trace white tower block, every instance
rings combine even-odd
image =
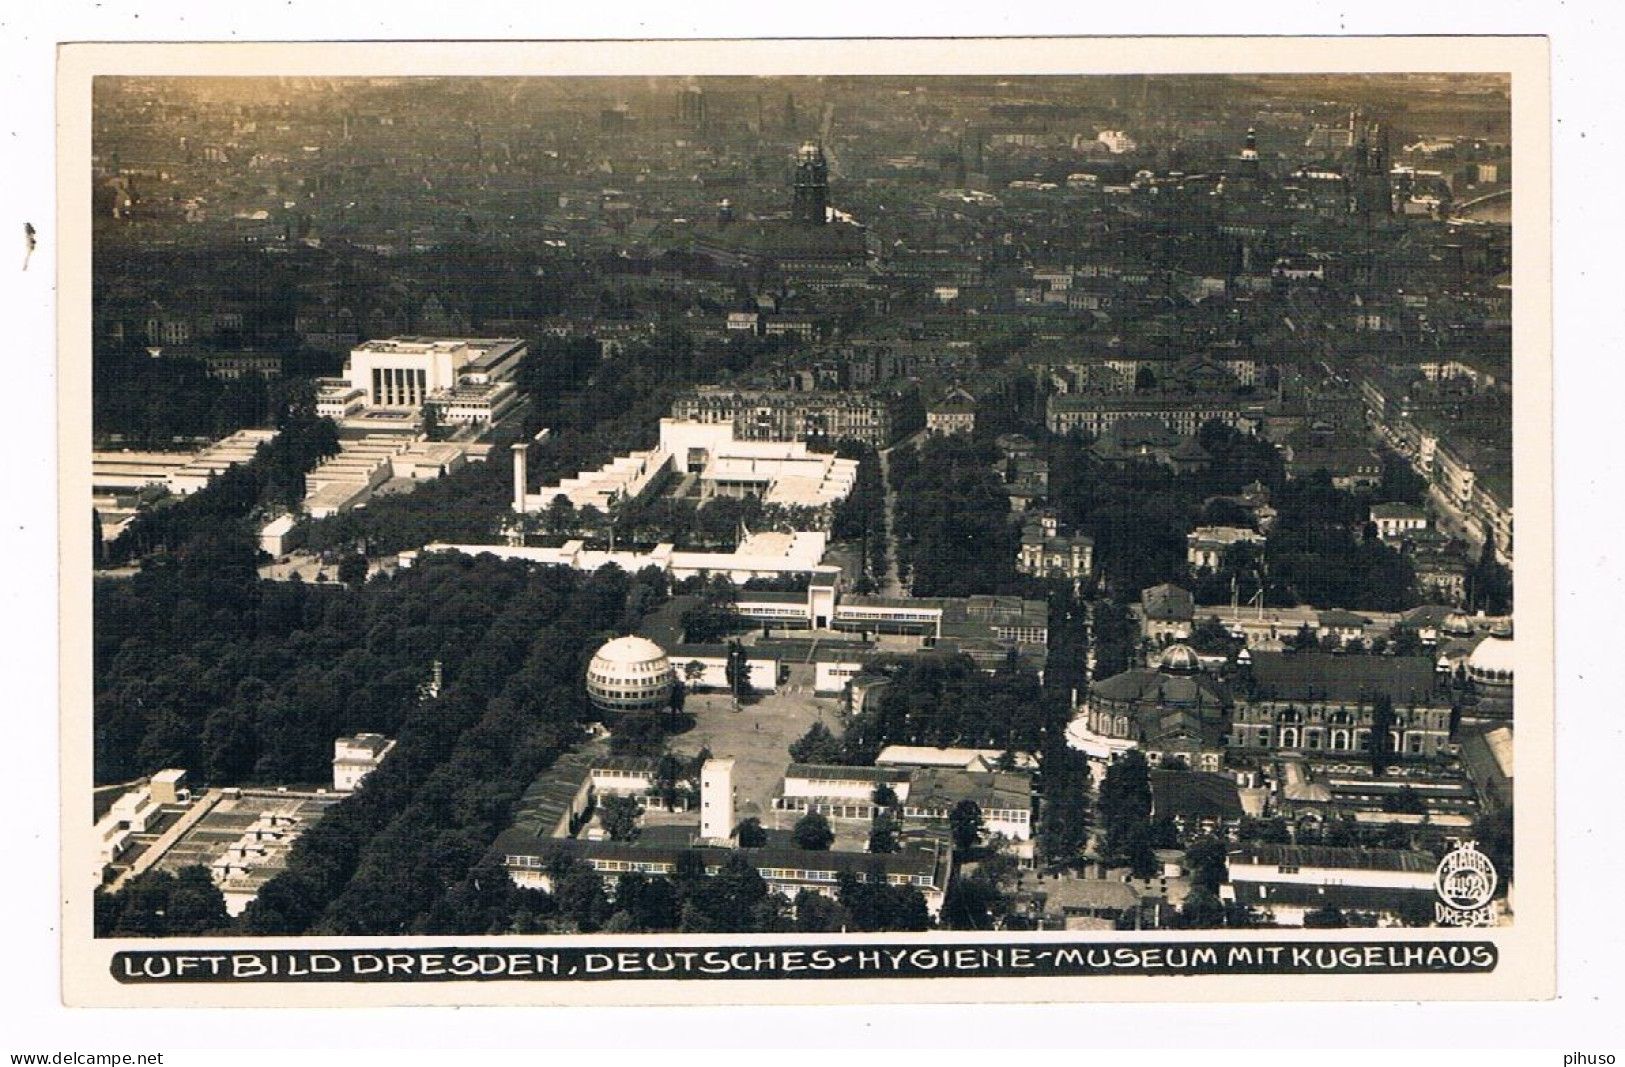
[[[707,842],[729,842],[734,828],[734,798],[733,781],[734,759],[709,759],[701,768],[701,812],[700,839]]]

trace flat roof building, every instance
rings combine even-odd
[[[443,421],[455,423],[486,423],[502,418],[520,399],[512,380],[528,351],[525,341],[512,338],[455,338],[416,336],[399,336],[366,341],[351,350],[342,378],[324,380],[318,402],[319,412],[341,420],[366,417],[370,413],[415,413],[432,406]]]
[[[620,842],[538,837],[520,828],[500,834],[492,848],[517,886],[552,890],[552,865],[562,857],[583,861],[603,876],[635,872],[670,877],[677,873],[679,856],[689,851],[696,853],[705,876],[715,876],[731,854],[746,855],[772,890],[792,900],[802,889],[833,896],[844,873],[864,883],[877,879],[889,885],[915,888],[922,893],[929,915],[939,913],[947,885],[949,860],[947,852],[933,844],[889,854],[770,848],[739,850],[699,845],[688,848]]]

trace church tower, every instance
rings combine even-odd
[[[814,143],[806,143],[799,150],[794,172],[792,216],[797,223],[808,225],[824,225],[827,220],[828,192],[828,169],[826,160],[821,148]]]
[[[1258,177],[1260,164],[1257,146],[1256,129],[1249,127],[1239,159],[1239,175],[1245,178],[1254,179]]]

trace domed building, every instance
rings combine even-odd
[[[1165,649],[1159,659],[1159,670],[1164,674],[1188,676],[1201,672],[1201,663],[1198,654],[1188,645],[1176,643]]]
[[[1498,626],[1473,648],[1465,663],[1466,673],[1478,698],[1472,714],[1476,717],[1491,719],[1509,719],[1513,717],[1513,698],[1516,649],[1510,627]]]
[[[1497,628],[1478,644],[1467,658],[1466,667],[1468,676],[1476,686],[1498,689],[1510,689],[1513,684],[1516,655],[1514,642],[1509,628]]]
[[[1089,695],[1088,712],[1090,729],[1104,737],[1135,742],[1154,764],[1164,756],[1182,756],[1193,769],[1216,770],[1220,767],[1233,701],[1224,682],[1203,673],[1197,653],[1187,645],[1175,644],[1163,651],[1155,668],[1134,668],[1095,683]]]
[[[1374,656],[1249,649],[1221,676],[1202,670],[1199,656],[1186,645],[1165,649],[1155,667],[1131,669],[1093,684],[1087,703],[1088,730],[1106,739],[1138,747],[1154,765],[1164,756],[1182,757],[1193,770],[1220,771],[1230,751],[1249,760],[1285,752],[1338,759],[1361,758],[1370,751],[1379,702],[1390,707],[1390,750],[1396,758],[1433,758],[1450,743],[1454,696],[1449,675],[1436,672],[1430,656]],[[1492,702],[1487,687],[1480,689],[1480,708]]]
[[[1448,638],[1471,638],[1475,632],[1471,622],[1465,614],[1456,610],[1448,615],[1440,628],[1444,636]]]
[[[674,673],[667,652],[654,642],[638,636],[623,636],[607,642],[596,652],[589,665],[586,678],[587,692],[594,705],[602,711],[615,712],[652,711],[668,708],[673,687]]]

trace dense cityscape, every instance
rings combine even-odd
[[[1469,844],[1494,865],[1492,922],[1511,923],[1514,690],[1509,80],[1498,75],[940,78],[98,78],[93,122],[94,872],[98,936],[688,933],[1404,927],[1442,923],[1440,861]]]

